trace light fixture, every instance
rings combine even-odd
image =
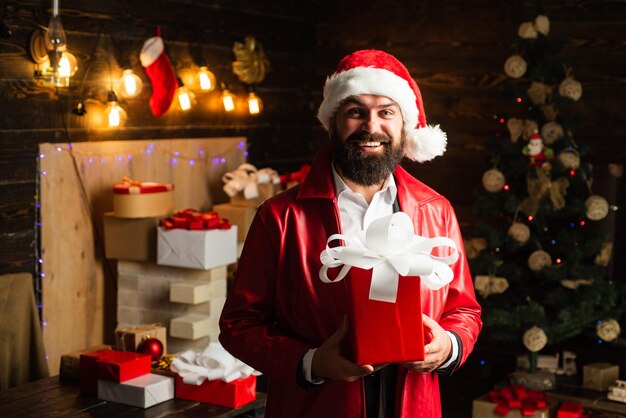
[[[118,84],[118,90],[121,96],[127,98],[131,98],[137,96],[141,92],[143,84],[141,78],[134,73],[132,69],[124,69]]]
[[[228,85],[224,83],[222,85],[222,100],[225,112],[230,112],[234,110],[235,108],[235,101],[236,97],[228,90]]]
[[[127,115],[125,111],[119,104],[116,96],[114,91],[110,90],[108,94],[108,103],[106,108],[104,112],[105,114],[108,126],[112,128],[123,126],[125,124]]]
[[[197,74],[198,85],[200,86],[200,90],[204,92],[209,92],[215,90],[216,80],[215,75],[205,66],[201,66],[198,71]]]
[[[29,42],[29,49],[30,55],[34,62],[40,65],[35,75],[58,87],[69,87],[70,78],[76,73],[78,67],[76,57],[67,50],[66,37],[60,18],[59,13],[58,0],[53,0],[52,5],[52,13],[47,30],[44,32],[37,30],[32,33]]]
[[[177,78],[179,87],[176,92],[177,102],[179,109],[183,111],[188,111],[194,106],[196,101],[195,96],[187,87],[186,88],[180,79],[181,78]]]
[[[254,88],[251,84],[248,88],[248,92],[249,92],[247,100],[248,102],[249,113],[252,115],[257,115],[261,112],[263,104],[261,99],[254,93]]]

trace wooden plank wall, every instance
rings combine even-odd
[[[47,27],[50,3],[46,1],[2,1],[0,5],[0,17],[13,34],[10,38],[0,40],[0,197],[0,273],[21,272],[35,273],[37,148],[40,143],[94,141],[109,140],[243,136],[248,139],[251,162],[264,167],[270,164],[279,170],[294,169],[309,158],[318,145],[311,142],[308,127],[313,119],[310,110],[310,84],[313,72],[314,31],[308,6],[292,2],[268,3],[249,0],[204,2],[199,0],[170,1],[101,2],[93,0],[61,1],[61,14],[69,49],[79,59],[79,69],[69,88],[55,90],[40,83],[33,76],[36,67],[28,52],[29,36],[38,26]],[[242,110],[228,115],[219,108],[219,91],[198,97],[198,106],[186,114],[172,111],[161,118],[154,118],[149,110],[150,82],[139,62],[138,55],[143,42],[154,34],[157,24],[161,29],[168,56],[179,75],[205,61],[220,82],[227,82],[242,101],[247,92],[231,70],[233,42],[243,42],[245,36],[252,35],[261,43],[271,63],[271,70],[256,90],[264,102],[263,114],[252,118]],[[140,97],[121,101],[129,114],[125,128],[115,130],[103,129],[101,115],[111,81],[120,77],[122,64],[127,61],[143,80],[144,88]],[[75,116],[70,109],[81,98],[86,100],[88,112],[84,117]]]
[[[149,181],[174,183],[174,210],[193,208],[204,211],[210,210],[214,204],[223,202],[229,199],[221,188],[223,174],[236,168],[245,161],[243,146],[246,138],[229,138],[81,142],[71,144],[41,144],[39,148],[41,156],[41,252],[43,260],[42,303],[43,338],[51,374],[57,374],[61,354],[110,341],[115,327],[116,273],[115,262],[104,258],[103,214],[113,210],[112,184],[124,176]]]

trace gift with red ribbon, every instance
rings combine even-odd
[[[174,216],[166,218],[162,222],[162,226],[167,229],[207,230],[218,229],[229,229],[233,226],[229,223],[228,219],[220,218],[217,212],[212,211],[203,213],[199,212],[194,209],[184,209],[186,210],[176,212]]]
[[[546,408],[549,404],[547,400],[544,392],[531,390],[521,385],[513,385],[490,391],[487,395],[487,399],[491,402],[496,404],[494,411],[497,415],[506,416],[512,410],[519,410],[521,415],[525,417],[530,416],[534,416],[537,410]]]
[[[163,216],[172,213],[174,201],[173,196],[174,185],[169,183],[149,182],[144,182],[132,179],[128,177],[123,177],[122,181],[113,184],[113,211],[115,216],[123,218],[141,218]]]
[[[280,180],[283,188],[289,188],[303,182],[307,175],[310,170],[310,164],[303,164],[298,171],[293,172],[284,174],[280,176]]]
[[[353,360],[358,364],[377,364],[420,360],[424,360],[424,340],[420,297],[422,285],[433,290],[438,290],[453,280],[453,271],[449,266],[459,258],[454,240],[444,237],[429,238],[415,235],[412,221],[406,213],[399,212],[375,220],[363,231],[355,236],[335,234],[328,238],[327,247],[320,255],[322,266],[319,273],[320,280],[325,283],[336,283],[347,277],[348,307],[352,344],[351,350]],[[440,257],[431,254],[435,247],[449,247],[448,256]],[[328,270],[342,267],[334,280],[329,279]],[[329,247],[333,241],[342,241],[344,245]]]

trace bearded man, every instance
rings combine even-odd
[[[235,279],[220,319],[220,341],[234,356],[269,376],[266,417],[331,418],[433,418],[442,416],[437,375],[451,373],[463,363],[472,350],[482,325],[458,225],[453,209],[446,199],[407,173],[399,164],[404,156],[423,163],[445,152],[446,136],[438,127],[427,126],[420,90],[404,65],[390,54],[375,49],[353,52],[341,61],[335,73],[327,79],[318,118],[330,134],[330,144],[320,151],[303,183],[267,201],[260,207],[247,236]],[[451,266],[455,279],[438,290],[421,287],[422,319],[426,343],[424,360],[388,365],[358,365],[342,354],[341,346],[348,329],[346,287],[322,283],[318,276],[321,267],[320,254],[326,247],[328,237],[334,234],[352,235],[366,229],[372,221],[401,210],[411,217],[417,235],[428,237],[444,236],[453,240],[459,250],[459,260]]]

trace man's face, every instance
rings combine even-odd
[[[358,95],[346,99],[338,109],[332,126],[331,137],[335,161],[341,174],[355,183],[364,186],[370,186],[382,183],[395,169],[402,159],[404,154],[405,138],[403,132],[403,120],[400,108],[395,102],[385,96],[369,95]]]

